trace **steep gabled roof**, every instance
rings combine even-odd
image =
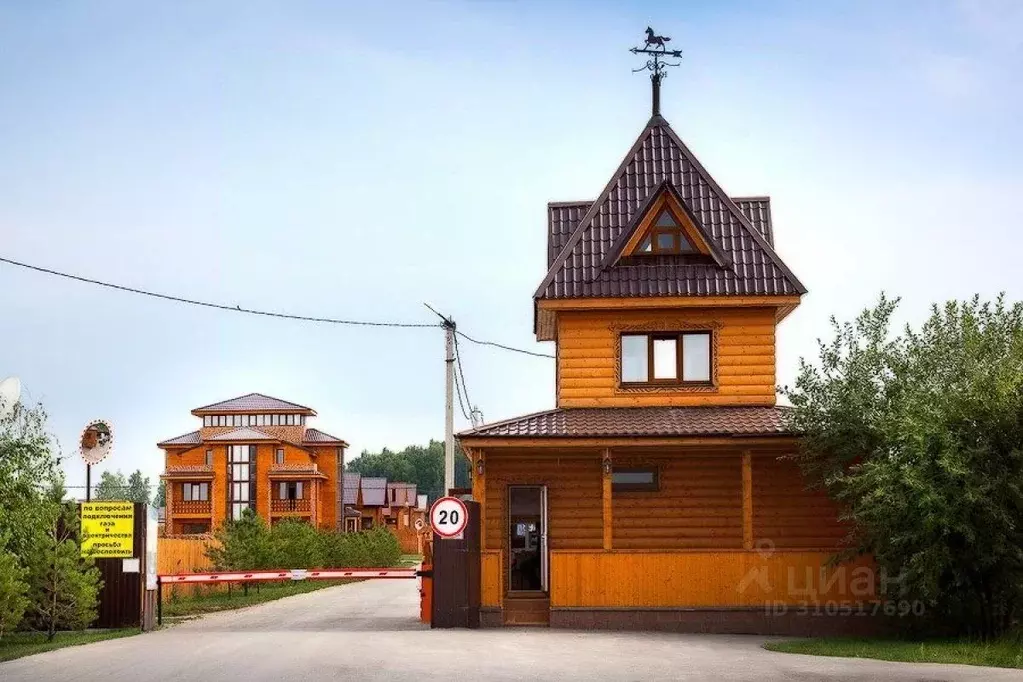
[[[358,500],[361,476],[360,474],[346,471],[343,475],[343,505],[354,505],[358,504]]]
[[[361,489],[363,506],[386,506],[387,479],[382,477],[361,477]]]
[[[193,409],[192,414],[200,416],[205,414],[218,413],[260,412],[275,412],[298,413],[315,416],[315,411],[308,407],[300,405],[258,393],[251,393],[246,395]]]
[[[767,295],[799,295],[807,290],[781,260],[768,241],[721,188],[661,116],[652,117],[600,196],[587,208],[551,264],[548,272],[535,293],[534,299],[586,297]],[[604,265],[604,257],[650,196],[665,180],[676,190],[684,203],[731,262],[728,267],[688,262],[675,257],[651,257],[641,263]],[[558,218],[564,223],[566,212],[558,208]]]

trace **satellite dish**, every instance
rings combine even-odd
[[[20,399],[21,391],[21,381],[16,377],[10,377],[0,381],[0,418],[6,417],[13,412]]]
[[[83,431],[80,442],[80,453],[82,458],[89,466],[101,461],[111,453],[113,441],[112,428],[108,422],[101,420],[96,420],[89,423]]]

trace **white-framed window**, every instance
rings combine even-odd
[[[304,499],[304,487],[302,481],[283,481],[278,483],[278,499],[285,500],[293,500]]]
[[[712,348],[710,331],[692,331],[694,332],[642,333],[625,332],[621,335],[620,380],[622,384],[709,384],[712,378]]]
[[[280,465],[284,465],[285,455],[285,450],[282,448],[277,448],[275,454],[275,464]]]

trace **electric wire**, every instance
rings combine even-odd
[[[103,281],[39,266],[0,256],[0,262],[10,265],[45,274],[115,290],[168,301],[237,313],[317,323],[374,327],[409,328],[443,328],[444,324],[429,323],[383,322],[309,316],[248,308],[166,294]],[[455,330],[456,340],[458,336],[478,345],[489,346],[530,356],[554,359],[554,355],[522,349],[491,341],[476,339],[459,330]]]

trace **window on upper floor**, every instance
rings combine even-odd
[[[182,501],[209,501],[209,485],[206,481],[199,483],[182,483]]]
[[[285,457],[285,452],[283,448],[278,448],[275,453],[275,464],[279,465],[283,465]]]
[[[698,253],[682,227],[669,210],[663,209],[646,236],[636,249],[634,253],[652,255]]]
[[[205,452],[205,462],[206,466],[213,466],[213,450],[208,448]]]
[[[221,427],[226,426],[233,427],[256,426],[297,426],[305,424],[305,415],[293,414],[236,414],[232,415],[204,415],[203,420],[203,427]]]
[[[303,494],[303,482],[299,481],[283,481],[278,483],[277,488],[278,499],[285,500],[291,500],[304,499]]]
[[[621,337],[620,380],[622,384],[706,384],[711,382],[712,367],[711,334],[708,330],[691,332],[651,333],[623,333]]]

